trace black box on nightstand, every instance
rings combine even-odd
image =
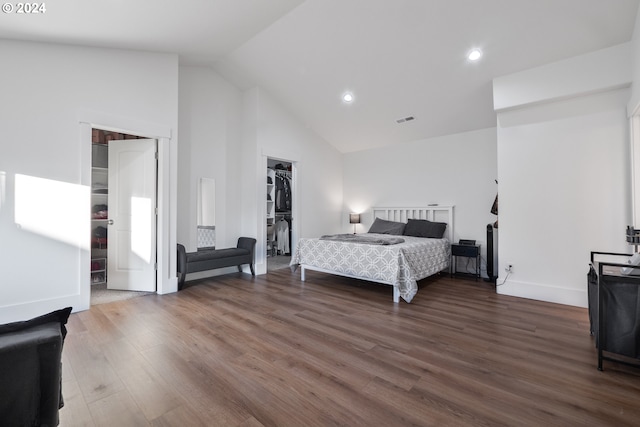
[[[458,257],[475,258],[475,262],[476,272],[472,276],[477,280],[480,276],[480,244],[455,244],[455,243],[451,245],[451,276],[461,274],[457,272],[457,261]]]
[[[477,257],[479,253],[479,245],[456,244],[452,244],[451,251],[453,256],[472,257]]]

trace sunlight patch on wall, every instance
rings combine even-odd
[[[147,198],[135,197],[131,197],[131,250],[147,264],[151,263],[151,247],[150,243],[152,236],[152,218],[150,214],[152,211],[151,200]]]
[[[48,238],[62,242],[88,250],[89,246],[88,231],[90,227],[90,217],[89,213],[90,199],[90,187],[20,174],[15,175],[15,223],[21,230],[32,232]]]

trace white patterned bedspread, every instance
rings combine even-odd
[[[400,295],[406,302],[410,302],[417,292],[417,281],[448,268],[450,263],[450,242],[446,239],[437,239],[401,236],[406,242],[393,245],[374,245],[326,240],[321,240],[317,238],[300,238],[290,266],[308,265],[341,274],[352,275],[363,279],[384,282],[398,287]],[[389,235],[367,234],[371,236],[387,236]]]

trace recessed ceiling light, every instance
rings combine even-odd
[[[347,92],[343,94],[342,97],[343,102],[348,103],[349,103],[353,102],[354,98],[353,94],[349,92]]]
[[[475,61],[479,60],[482,56],[482,51],[479,49],[474,49],[470,51],[467,57],[470,61]]]

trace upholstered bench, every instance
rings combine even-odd
[[[185,247],[180,244],[177,245],[178,255],[177,263],[178,277],[178,290],[182,289],[185,279],[187,273],[206,271],[221,268],[233,266],[237,266],[241,273],[243,264],[249,264],[252,275],[255,275],[254,266],[255,251],[256,239],[247,237],[239,237],[236,248],[212,249],[199,250],[196,252],[187,253]]]

